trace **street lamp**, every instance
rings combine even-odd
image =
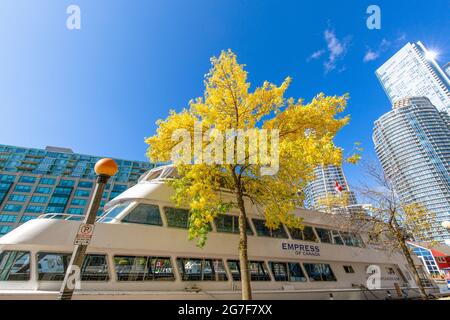
[[[81,270],[87,248],[91,239],[97,214],[106,184],[111,176],[113,176],[118,172],[118,167],[114,160],[105,157],[97,162],[94,169],[97,175],[96,183],[93,195],[88,208],[87,213],[83,222],[80,226],[74,243],[74,248],[58,297],[59,300],[71,300],[76,284],[81,281]]]
[[[443,221],[442,223],[442,227],[444,227],[446,229],[450,230],[450,221]]]

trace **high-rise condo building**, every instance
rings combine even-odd
[[[52,147],[48,147],[44,149],[26,148],[4,145],[0,145],[0,237],[19,225],[42,214],[49,213],[62,213],[76,215],[81,215],[85,214],[92,194],[96,176],[94,170],[95,163],[103,157],[78,154],[69,149]],[[115,159],[119,167],[117,174],[111,178],[106,187],[101,204],[100,211],[105,203],[136,183],[140,175],[155,166],[147,162],[143,162]]]
[[[420,41],[415,43],[408,43],[380,67],[376,70],[376,74],[392,104],[406,97],[427,97],[438,110],[450,113],[450,83],[449,76],[440,67],[435,60],[435,54],[428,50]]]
[[[447,112],[439,111],[426,96],[400,99],[393,106],[393,110],[385,114],[375,121],[373,136],[376,151],[386,175],[392,182],[395,190],[402,202],[406,203],[417,202],[422,204],[435,215],[435,219],[430,219],[432,231],[424,235],[427,240],[435,240],[450,243],[450,233],[441,226],[442,221],[450,220],[450,117]]]
[[[448,78],[449,76],[450,78],[450,62],[448,62],[443,68]]]
[[[350,191],[345,176],[341,167],[331,165],[327,166],[319,166],[314,169],[315,179],[308,184],[304,191],[305,197],[304,204],[305,208],[321,210],[324,206],[323,200],[329,197],[337,197],[345,195],[348,195],[347,204],[349,206],[353,206],[357,204],[356,197],[354,193]]]

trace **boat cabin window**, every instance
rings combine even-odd
[[[64,279],[65,273],[69,264],[71,254],[67,253],[38,253],[37,257],[38,263],[38,280],[47,281],[61,281]]]
[[[322,243],[327,243],[334,244],[343,245],[344,243],[340,235],[339,231],[320,228],[316,228],[317,233]]]
[[[169,257],[157,257],[135,256],[114,256],[114,263],[118,281],[140,281],[163,280],[174,280],[175,278],[171,261]]]
[[[252,220],[254,224],[257,235],[260,236],[276,238],[280,238],[287,239],[288,237],[283,225],[281,223],[278,229],[273,229],[273,230],[269,228],[265,225],[265,220],[259,219],[252,219]]]
[[[114,219],[129,206],[131,202],[129,201],[128,201],[118,204],[110,209],[103,215],[100,218],[101,221],[104,222],[110,221]]]
[[[305,275],[299,263],[272,262],[269,262],[269,266],[274,276],[275,281],[280,281],[301,282],[306,282],[307,280]]]
[[[344,245],[343,239],[342,239],[339,231],[335,230],[331,230],[331,233],[333,244]]]
[[[265,263],[262,261],[249,261],[249,268],[250,277],[251,281],[271,281],[270,276],[266,267]],[[239,262],[238,260],[228,260],[228,266],[231,272],[234,281],[241,281]]]
[[[239,218],[238,216],[228,215],[218,215],[214,220],[217,232],[231,233],[238,234],[239,234]],[[247,220],[246,227],[246,231],[247,235],[253,235],[253,232],[250,227],[248,219]]]
[[[167,219],[168,226],[171,227],[187,229],[189,225],[189,210],[178,208],[168,207],[164,207],[164,211]],[[208,223],[208,228],[210,232],[212,229],[211,225]]]
[[[311,281],[337,281],[335,276],[329,264],[313,263],[303,263],[304,266],[308,276]]]
[[[23,251],[4,251],[0,253],[0,281],[25,281],[30,279],[30,253]]]
[[[142,224],[151,225],[162,226],[162,221],[160,213],[159,206],[150,204],[139,204],[121,221],[124,222]]]
[[[290,232],[292,238],[296,240],[318,242],[317,236],[316,236],[312,227],[311,226],[307,226],[305,225],[303,229],[304,230],[302,230],[295,228],[289,228],[289,234]]]
[[[189,258],[177,258],[177,263],[178,269],[183,281],[227,281],[228,279],[224,266],[222,259],[211,259]]]
[[[364,247],[364,244],[360,235],[358,234],[347,232],[341,232],[341,234],[345,244],[349,246],[362,247]]]
[[[345,273],[355,273],[355,272],[352,266],[350,265],[345,265],[343,266]]]
[[[107,259],[106,255],[97,255],[91,254],[93,255],[86,255],[83,264],[82,268],[81,281],[109,281],[109,276]]]
[[[38,267],[38,280],[45,281],[62,281],[64,277],[72,255],[68,253],[37,253]],[[81,281],[108,281],[109,277],[107,261],[106,255],[89,254],[85,256],[81,271]]]

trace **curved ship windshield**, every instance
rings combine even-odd
[[[131,201],[126,201],[116,205],[108,210],[101,216],[98,218],[98,222],[104,222],[102,223],[108,222],[112,222],[117,220],[116,217],[126,209],[131,203]]]

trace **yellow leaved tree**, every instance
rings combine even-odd
[[[333,143],[334,136],[349,120],[348,116],[339,117],[346,107],[347,96],[326,96],[320,93],[307,105],[300,99],[286,98],[285,93],[291,81],[288,77],[280,86],[267,82],[251,91],[244,66],[239,64],[235,54],[229,50],[211,59],[212,66],[204,81],[205,88],[204,96],[191,101],[188,108],[179,112],[171,111],[166,120],[159,120],[156,134],[146,139],[149,159],[155,162],[173,162],[179,175],[168,183],[174,188],[173,201],[179,206],[187,206],[190,210],[188,233],[190,239],[196,239],[199,246],[205,245],[210,223],[219,215],[224,214],[232,208],[239,210],[239,264],[242,286],[242,298],[246,300],[252,299],[251,286],[248,268],[247,237],[246,230],[248,203],[252,203],[264,217],[268,228],[277,229],[282,223],[293,228],[302,228],[301,219],[293,214],[294,209],[303,203],[303,188],[314,176],[313,169],[318,165],[339,165],[343,162],[342,150]],[[217,192],[225,189],[229,192],[226,198],[223,192]]]

